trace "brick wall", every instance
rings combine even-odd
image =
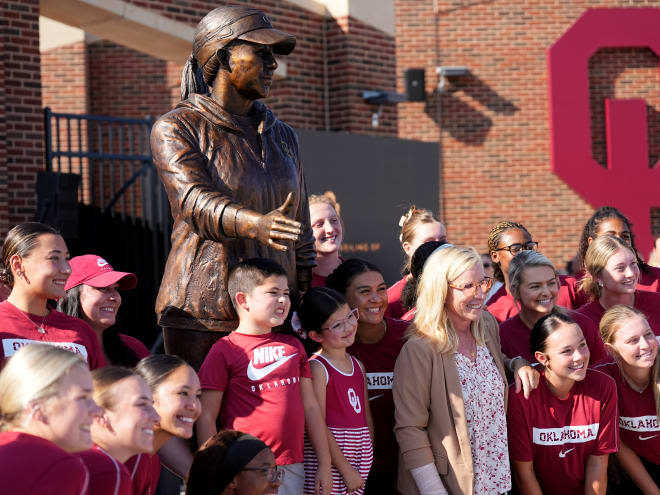
[[[0,235],[4,235],[8,227],[20,222],[33,219],[36,206],[36,197],[34,188],[37,172],[43,169],[43,116],[41,106],[40,64],[38,19],[39,11],[39,0],[10,0],[0,4],[0,17],[3,30],[2,47],[3,69],[1,73],[0,84],[4,98],[0,102],[0,119],[4,116],[4,139],[5,159],[0,154]]]
[[[223,3],[238,4],[242,3],[261,9],[267,13],[276,27],[295,34],[298,40],[295,51],[284,59],[287,66],[287,78],[274,82],[270,97],[265,100],[280,119],[296,127],[314,129],[325,129],[327,123],[331,130],[396,136],[396,107],[385,107],[377,129],[371,127],[371,115],[376,109],[364,104],[360,93],[365,89],[395,90],[394,41],[392,37],[352,18],[326,19],[319,15],[283,1],[180,2],[175,5],[159,0],[140,2],[128,1],[178,21],[194,25],[209,11]],[[87,51],[89,72],[89,110],[93,113],[120,116],[141,117],[147,114],[157,117],[172,108],[179,100],[179,86],[182,67],[177,64],[168,63],[107,41],[89,43]],[[326,38],[328,88],[327,101],[324,88],[324,33]],[[57,82],[49,77],[44,79],[45,93],[57,93]],[[56,78],[64,78],[59,73]]]
[[[436,19],[432,0],[395,0],[397,76],[408,68],[426,68],[427,102],[399,104],[399,137],[430,141],[438,140],[438,119],[441,133],[444,182],[444,215],[452,242],[471,244],[484,251],[489,230],[500,219],[519,220],[528,227],[544,252],[561,268],[574,255],[582,226],[594,210],[551,172],[546,59],[546,49],[562,35],[587,8],[629,6],[627,1],[591,1],[529,0],[525,2],[459,2],[438,0],[438,14]],[[649,105],[650,156],[658,160],[660,141],[658,111],[660,96],[658,81],[658,60],[647,50],[614,50],[600,50],[590,61],[594,143],[595,158],[605,164],[603,97],[644,97]],[[471,73],[449,88],[446,94],[437,96],[436,65],[466,65]],[[659,5],[657,1],[638,1],[635,6]],[[398,90],[403,90],[403,79],[398,77]],[[639,246],[645,254],[650,247]],[[439,40],[434,36],[437,25]]]
[[[55,112],[78,113],[87,113],[89,108],[87,82],[87,50],[86,45],[83,41],[41,52],[41,66],[42,102],[44,107],[48,106]]]

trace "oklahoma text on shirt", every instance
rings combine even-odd
[[[565,426],[561,428],[533,428],[533,443],[540,445],[560,445],[566,443],[584,443],[596,439],[599,429],[599,423],[595,423],[589,425],[569,426]]]

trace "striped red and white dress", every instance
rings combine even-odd
[[[343,373],[337,369],[326,359],[320,355],[316,354],[311,357],[310,361],[314,360],[322,366],[326,374],[326,422],[338,445],[347,460],[366,482],[373,460],[373,447],[368,428],[364,401],[365,397],[364,375],[356,358],[350,356],[352,364],[352,370],[350,374]],[[305,480],[304,493],[314,495],[315,480],[318,464],[315,452],[306,436],[304,454]],[[332,495],[344,495],[348,493],[342,477],[338,470],[332,465],[333,485]],[[351,493],[362,494],[362,489]]]

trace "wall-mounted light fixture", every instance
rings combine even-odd
[[[448,79],[453,78],[462,77],[468,75],[469,71],[466,66],[440,66],[436,68],[436,72],[439,76],[438,87],[438,93],[444,93],[448,80]]]
[[[382,109],[383,105],[395,105],[401,102],[407,101],[406,95],[390,91],[370,90],[364,90],[362,93],[362,97],[365,102],[371,105],[377,105],[378,107],[376,111],[372,113],[372,127],[378,127],[379,123],[379,119],[382,114]]]

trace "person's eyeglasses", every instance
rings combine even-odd
[[[524,244],[520,244],[518,243],[514,244],[504,247],[495,249],[495,251],[500,251],[504,250],[508,251],[513,255],[517,254],[522,251],[525,250],[537,251],[538,247],[538,242],[531,241]]]
[[[457,286],[450,283],[448,287],[467,293],[468,297],[474,295],[476,292],[478,286],[483,293],[487,293],[490,289],[492,287],[493,279],[488,277],[477,283],[468,283],[462,286]]]
[[[276,482],[282,483],[284,478],[285,472],[284,470],[281,470],[276,466],[272,467],[252,468],[243,468],[242,471],[261,471],[265,475],[267,482],[272,483]]]
[[[334,323],[329,327],[322,327],[321,330],[328,330],[335,335],[340,336],[346,331],[346,329],[357,322],[359,318],[359,313],[357,308],[354,308],[349,314],[346,318],[338,321]]]

